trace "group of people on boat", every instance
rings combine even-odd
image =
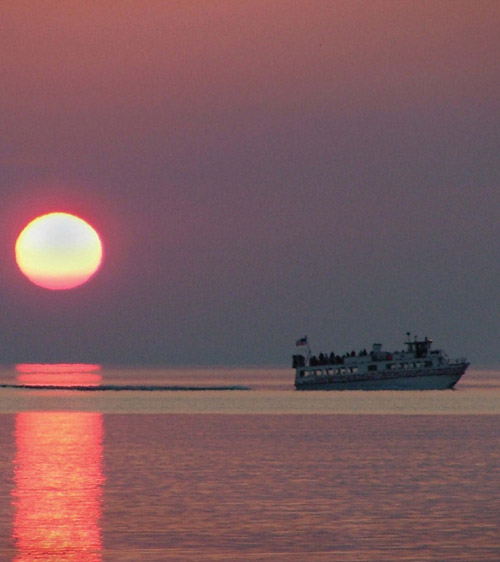
[[[344,358],[334,354],[334,352],[329,353],[331,354],[321,353],[317,356],[311,356],[308,363],[312,366],[328,365],[341,364]]]
[[[344,364],[345,359],[349,357],[356,357],[357,353],[353,350],[352,352],[343,354],[343,356],[337,355],[332,351],[331,353],[321,353],[317,356],[314,355],[309,358],[309,365],[313,366],[336,365],[340,365]],[[292,365],[294,368],[306,365],[306,359],[303,355],[299,354],[297,355],[293,355],[293,360]],[[361,357],[368,354],[365,348],[357,354]]]

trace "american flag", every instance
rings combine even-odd
[[[304,336],[304,337],[297,340],[296,342],[296,346],[303,346],[308,344],[307,337],[308,336]]]

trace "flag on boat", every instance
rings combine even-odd
[[[296,341],[296,346],[303,346],[308,345],[307,336],[304,336],[304,337],[297,340]]]

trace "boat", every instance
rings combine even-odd
[[[466,358],[450,359],[444,351],[439,349],[432,350],[432,339],[410,339],[410,333],[407,333],[406,350],[389,352],[382,349],[382,344],[374,343],[370,352],[363,350],[357,353],[353,351],[342,356],[332,353],[312,356],[306,336],[297,340],[296,345],[306,347],[306,353],[293,355],[292,365],[295,370],[295,389],[300,390],[427,390],[450,389],[454,387],[470,365]]]

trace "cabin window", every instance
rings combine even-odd
[[[368,371],[377,371],[377,365],[373,364],[369,365],[368,366]]]
[[[426,366],[424,367],[431,367],[432,365],[432,361],[425,361],[424,365]]]
[[[393,365],[392,363],[387,363],[386,365],[386,369],[389,370],[391,370]]]

